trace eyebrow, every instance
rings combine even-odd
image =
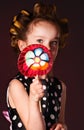
[[[52,38],[58,40],[61,38],[59,37],[54,37],[56,38]]]
[[[35,35],[36,38],[40,38],[38,37],[42,38],[46,38],[43,36],[37,36]],[[55,37],[52,39],[59,39],[61,37]]]
[[[51,41],[56,40],[60,40],[60,36],[57,36],[53,38],[52,37]],[[45,36],[39,36],[41,35],[38,36],[34,35],[36,39],[37,38],[45,38]]]
[[[39,37],[44,38],[44,36],[39,36],[34,35],[37,39]]]

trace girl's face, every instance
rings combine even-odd
[[[31,24],[30,27],[30,32],[27,33],[27,39],[26,43],[27,41],[27,46],[33,44],[41,44],[45,46],[50,50],[52,54],[53,60],[54,61],[57,55],[59,46],[59,39],[60,35],[58,25],[57,27],[54,25],[48,22],[44,21],[39,21],[39,22],[35,24]]]

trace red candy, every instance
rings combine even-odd
[[[48,48],[40,44],[34,44],[27,46],[20,54],[18,58],[18,62],[17,65],[18,63],[18,68],[21,73],[25,76],[29,77],[33,77],[37,75],[44,75],[48,73],[49,73],[50,69],[51,71],[52,65],[52,58],[51,53],[48,49]]]

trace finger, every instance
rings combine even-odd
[[[42,85],[43,90],[44,90],[48,89],[46,87],[46,85]]]
[[[37,88],[39,84],[40,86],[41,84],[41,83],[37,77],[36,78],[32,80],[32,82]]]
[[[53,127],[49,129],[51,130],[55,130],[57,124],[56,123],[52,126]]]
[[[56,130],[62,130],[62,124],[59,123],[59,125],[58,123],[55,129]]]
[[[39,76],[37,75],[36,74],[35,79],[39,80]]]
[[[66,130],[63,128],[61,128],[61,130]]]

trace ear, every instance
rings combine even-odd
[[[27,43],[26,42],[22,40],[18,40],[18,46],[21,52],[27,45]]]

